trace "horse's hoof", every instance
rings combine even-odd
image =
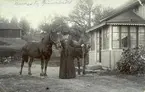
[[[20,75],[22,75],[22,72],[19,72]]]
[[[44,76],[47,76],[46,72],[45,74],[44,72]]]
[[[44,76],[44,73],[40,73],[40,76]]]
[[[29,72],[28,75],[32,75],[33,74]]]

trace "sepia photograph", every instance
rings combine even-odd
[[[0,92],[145,92],[145,0],[0,0]]]

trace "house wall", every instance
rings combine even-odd
[[[103,50],[102,53],[102,62],[101,63],[103,67],[111,69],[115,69],[116,67],[116,63],[120,60],[122,52],[122,49],[114,49],[112,50]]]
[[[101,61],[102,65],[103,66],[108,68],[115,69],[116,67],[116,63],[120,60],[122,52],[123,51],[122,48],[125,48],[120,45],[113,45],[114,43],[113,38],[114,33],[113,32],[113,31],[117,32],[115,31],[118,29],[119,31],[125,31],[125,28],[127,32],[128,31],[130,30],[129,34],[131,34],[132,34],[133,31],[133,29],[130,29],[136,26],[127,26],[131,28],[129,29],[127,29],[126,26],[118,26],[117,27],[121,27],[122,30],[119,30],[119,28],[113,28],[117,26],[111,26],[110,27],[110,33],[109,38],[110,36],[109,40],[110,38],[110,44],[109,42],[110,46],[111,47],[107,50],[103,50],[100,52],[102,52],[101,56],[102,54],[101,58],[102,62]],[[134,39],[136,41],[138,41],[134,43],[132,43],[132,36],[132,35],[130,35],[130,38],[129,38],[132,44],[131,45],[130,47],[132,48],[137,45],[137,42],[138,42],[138,45],[142,45],[145,46],[145,27],[143,26],[139,26],[138,29],[139,30],[135,29],[134,28],[135,32],[137,32],[134,36],[137,36],[136,34],[138,34],[138,39],[135,37],[134,38],[136,38],[136,40]],[[119,34],[117,35],[114,36],[119,36],[122,32],[119,32]],[[113,46],[114,46],[116,47],[114,48]],[[118,43],[120,43],[119,41]],[[122,35],[121,36],[122,38]]]
[[[110,58],[111,53],[110,55],[111,50],[102,50],[101,53],[101,63],[103,67],[105,67],[110,68],[111,66],[110,67],[111,57]]]
[[[110,65],[111,67],[109,68],[114,69],[116,68],[116,63],[120,60],[121,56],[123,50],[121,49],[115,49],[111,51],[111,60]]]
[[[95,64],[97,59],[96,54],[96,31],[94,31],[90,33],[90,37],[91,49],[89,52],[89,65],[94,65]],[[92,47],[93,47],[93,48],[92,49]]]
[[[111,66],[111,58],[112,44],[112,26],[109,26],[105,28],[102,28],[102,46],[101,55],[101,63],[103,67],[105,67],[110,68]],[[107,40],[108,38],[107,42],[108,40],[107,45],[108,45],[107,48],[105,48],[103,47],[103,43],[105,43],[104,36],[103,38],[104,33],[103,32],[106,31],[107,31],[107,38],[108,36]]]
[[[10,30],[12,29],[5,30],[7,29],[3,30],[5,29],[0,29],[0,37],[11,38],[20,38],[21,36],[21,31],[17,29],[18,30]]]
[[[99,30],[98,30],[94,31],[91,33],[90,32],[91,38],[92,36],[93,37],[94,43],[91,42],[92,38],[90,40],[91,44],[91,45],[95,45],[95,48],[90,50],[89,53],[89,65],[94,65],[98,63],[99,63],[99,47],[98,47],[100,43],[99,42],[99,38],[101,35],[102,38],[101,45],[102,43],[101,47],[102,45],[101,50],[102,48],[101,53],[101,62],[103,66],[109,65],[108,64],[108,59],[110,59],[110,48],[111,44],[110,46],[111,42],[110,44],[111,40],[110,42],[111,38],[111,34],[109,33],[111,33],[110,29],[111,31],[111,26],[107,27],[105,27],[101,29],[100,30],[101,32],[102,30],[101,34],[99,34]],[[104,41],[103,43],[104,39],[103,35],[105,31],[109,32],[107,34],[107,36],[110,36],[106,39],[108,39],[108,43],[106,45],[104,43]],[[107,46],[105,48],[104,45]]]

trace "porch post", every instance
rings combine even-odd
[[[113,29],[111,24],[109,31],[109,37],[110,35],[109,42],[109,50],[112,50],[112,44],[113,46],[112,40],[113,32],[112,28]]]
[[[122,47],[122,43],[121,36],[121,24],[119,27],[119,49],[123,48]]]
[[[113,42],[112,43],[113,39],[112,41],[113,36],[112,38],[113,34],[113,27],[114,26],[110,25],[109,32],[109,64],[110,70],[112,68],[111,65],[112,58],[112,54]]]
[[[129,42],[128,47],[131,48],[131,41],[130,30],[130,26],[128,26],[128,44]]]
[[[95,44],[94,42],[95,46],[95,64],[97,61],[97,46],[96,48],[97,44],[96,42],[97,38],[97,28],[94,32],[94,40]]]
[[[136,47],[138,47],[139,43],[139,28],[140,27],[136,26]]]

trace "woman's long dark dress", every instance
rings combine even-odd
[[[59,78],[63,79],[67,79],[74,78],[76,77],[76,73],[75,68],[73,54],[75,53],[73,52],[75,48],[75,46],[77,46],[75,43],[74,45],[71,37],[68,38],[70,39],[64,40],[62,42],[62,46],[63,48],[61,52],[60,63],[60,65]]]

